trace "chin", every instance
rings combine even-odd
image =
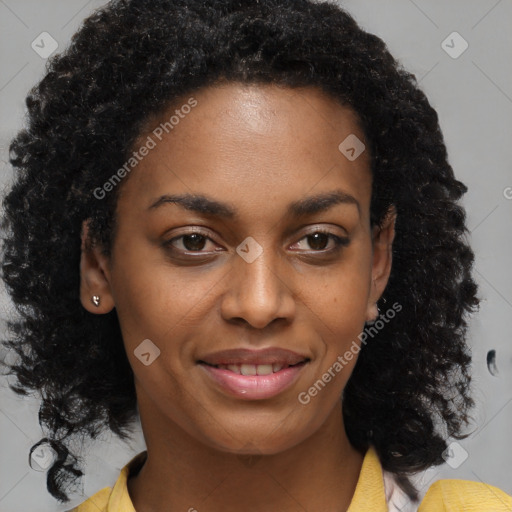
[[[296,425],[285,426],[282,421],[271,424],[268,424],[260,429],[256,429],[254,426],[238,427],[233,428],[233,424],[226,425],[226,429],[221,429],[219,437],[212,437],[212,432],[209,433],[208,440],[204,439],[211,447],[217,450],[238,455],[273,455],[287,450],[292,448],[309,437],[313,433],[308,431],[296,431]],[[233,431],[233,435],[229,434]]]

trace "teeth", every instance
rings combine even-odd
[[[257,374],[258,375],[268,375],[273,373],[273,365],[269,364],[264,364],[266,365],[260,365],[256,366]]]
[[[239,374],[247,376],[260,375],[269,375],[275,373],[279,371],[285,367],[285,365],[278,363],[271,364],[263,364],[259,365],[249,364],[243,364],[239,365],[235,364],[223,365],[217,365],[217,367],[221,369],[225,369],[233,372]]]
[[[257,369],[256,365],[250,364],[243,364],[241,365],[240,366],[240,373],[243,375],[247,376],[252,375],[256,375],[257,373]]]

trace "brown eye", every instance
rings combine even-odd
[[[349,243],[349,239],[340,237],[330,232],[326,232],[319,230],[306,235],[298,242],[295,244],[295,248],[306,251],[321,252],[324,254],[333,252],[339,249],[343,246],[347,246]]]
[[[329,235],[318,232],[320,233],[315,233],[307,236],[308,242],[310,247],[315,250],[321,250],[325,249],[329,241]]]
[[[207,234],[203,234],[203,232],[189,232],[173,238],[170,240],[163,243],[164,247],[169,249],[173,254],[183,254],[187,252],[192,253],[204,254],[204,255],[216,250],[215,244]],[[207,247],[209,243],[212,247]]]
[[[182,237],[184,249],[191,251],[201,251],[204,247],[206,242],[206,238],[199,234],[195,233],[193,234],[185,235]]]

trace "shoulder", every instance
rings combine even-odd
[[[435,511],[444,512],[508,512],[512,511],[512,497],[501,490],[493,486],[484,483],[461,480],[447,479],[449,480],[440,480],[431,485],[420,504],[417,512],[431,512]]]

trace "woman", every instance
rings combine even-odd
[[[438,481],[421,500],[408,475],[443,462],[451,438],[462,439],[472,405],[465,317],[479,304],[471,272],[473,253],[465,241],[465,214],[458,201],[467,188],[452,175],[436,114],[410,74],[400,68],[380,39],[363,31],[336,5],[300,0],[223,1],[117,0],[93,14],[75,36],[68,50],[52,60],[47,75],[28,97],[29,125],[11,144],[11,162],[19,174],[6,200],[4,278],[21,315],[9,344],[21,357],[12,370],[19,380],[18,392],[34,388],[42,393],[40,420],[49,434],[37,445],[50,447],[55,459],[48,473],[48,490],[62,503],[68,499],[66,491],[82,473],[68,443],[78,434],[96,435],[106,428],[125,438],[139,416],[147,448],[124,467],[114,487],[106,487],[79,506],[76,511],[349,510],[510,510],[512,499],[499,489],[476,482]]]

